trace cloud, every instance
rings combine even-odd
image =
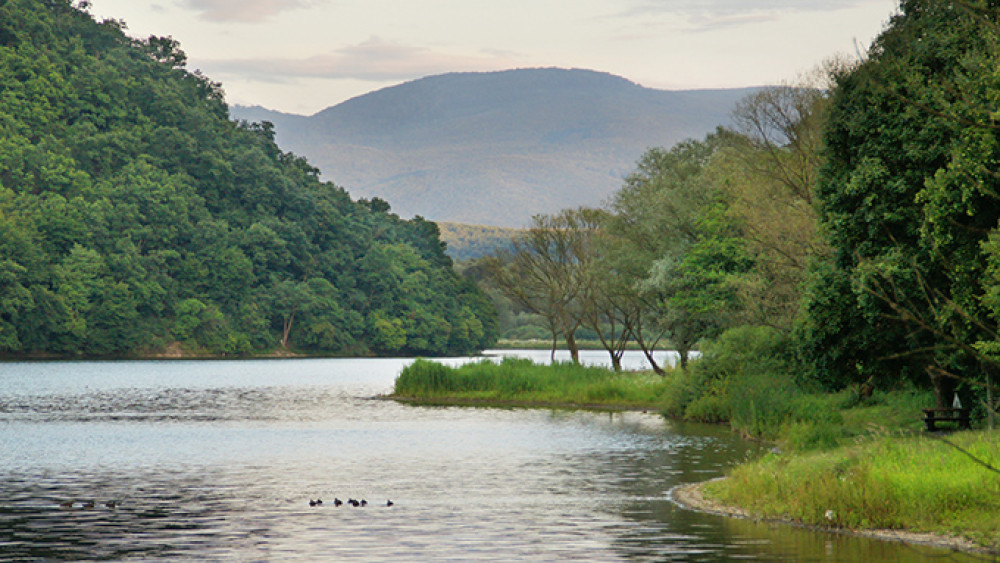
[[[260,23],[281,12],[303,8],[317,3],[317,0],[179,0],[180,4],[201,13],[203,19],[216,22]]]
[[[835,11],[863,4],[870,0],[826,0],[821,2],[816,0],[630,0],[619,16],[627,19],[646,18],[653,16],[671,16],[684,18],[690,27],[700,31],[753,24],[774,20],[782,13],[812,11]]]
[[[362,43],[341,48],[330,53],[300,58],[280,58],[213,60],[201,60],[201,64],[210,71],[238,75],[254,80],[271,82],[299,78],[355,79],[369,81],[401,80],[448,72],[468,70],[499,70],[518,65],[511,53],[484,52],[474,55],[455,54],[435,51],[425,47],[404,45],[372,38]]]

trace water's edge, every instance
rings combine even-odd
[[[741,507],[723,504],[717,500],[705,496],[704,487],[710,482],[726,479],[719,477],[707,481],[678,485],[669,490],[670,499],[680,507],[690,510],[732,518],[747,519],[772,524],[781,524],[818,532],[831,533],[947,549],[973,554],[996,555],[1000,553],[987,549],[964,538],[956,536],[891,529],[857,529],[815,526],[790,518],[761,517],[751,513]]]

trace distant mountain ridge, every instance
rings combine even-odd
[[[432,220],[523,228],[533,215],[581,205],[599,205],[616,190],[649,146],[670,146],[686,138],[699,138],[727,122],[736,102],[756,89],[666,91],[646,88],[618,76],[592,71],[548,68],[481,73],[456,73],[432,76],[362,95],[309,116],[287,114],[256,107],[231,107],[233,118],[273,122],[280,147],[306,157],[326,178],[346,188],[355,197],[381,197],[403,216],[421,215]]]

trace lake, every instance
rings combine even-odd
[[[666,560],[909,561],[939,558],[943,551],[713,516],[686,510],[670,502],[669,491],[675,485],[709,479],[766,447],[741,440],[721,427],[672,423],[654,414],[553,410],[415,407],[371,397],[388,392],[407,359],[293,359],[289,360],[0,363],[0,560],[114,559],[315,560],[337,559],[426,561],[513,560],[659,561]],[[333,506],[334,499],[367,499],[367,507]],[[583,352],[587,363],[605,363],[606,353]],[[546,361],[548,352],[520,352]],[[467,357],[439,361],[461,364]],[[642,363],[636,352],[627,361]]]

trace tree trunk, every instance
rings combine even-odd
[[[631,330],[633,338],[640,347],[649,364],[654,372],[662,377],[666,376],[666,372],[658,364],[654,358],[653,354],[655,345],[659,339],[655,339],[655,341],[647,344],[646,340],[642,337],[641,326],[639,326]]]
[[[653,356],[652,351],[648,351],[644,349],[643,351],[645,356],[653,371],[658,375],[662,377],[666,377],[666,371],[661,367],[657,363]]]
[[[292,314],[284,319],[283,330],[283,335],[281,343],[283,348],[287,349],[290,333],[294,320],[295,313],[293,312]]]
[[[557,349],[558,335],[554,329],[552,332],[552,340],[550,354],[550,363],[555,363],[555,354]]]
[[[679,355],[679,363],[682,370],[685,371],[687,370],[690,349],[686,347],[680,347],[677,351]]]
[[[579,354],[579,350],[577,344],[575,340],[575,336],[573,331],[567,331],[566,335],[565,333],[567,347],[571,356],[573,363],[579,365],[580,363]]]
[[[930,375],[935,395],[938,408],[951,408],[955,386],[955,380],[947,375],[937,373],[936,371],[931,371]]]
[[[613,370],[616,372],[622,372],[622,366],[621,355],[615,352],[611,352],[611,359]]]

